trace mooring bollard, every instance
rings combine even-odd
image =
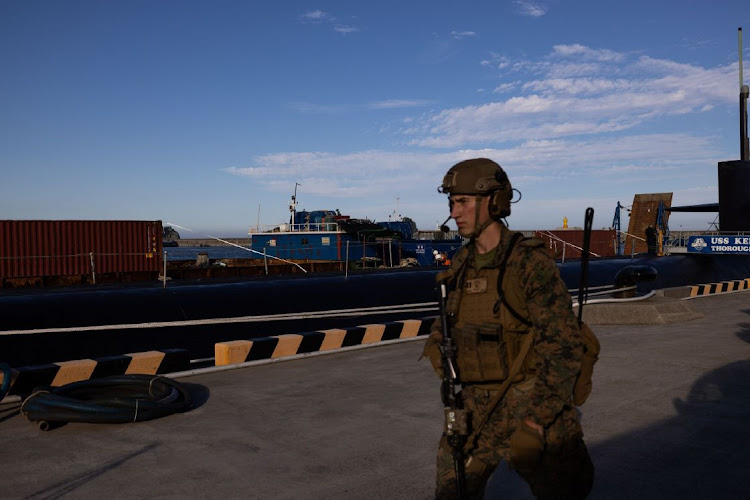
[[[90,264],[93,283],[94,284],[96,284],[95,263],[94,258],[94,253],[90,251]]]
[[[209,261],[208,254],[206,253],[199,253],[197,254],[196,265],[198,267],[206,267],[209,265]]]

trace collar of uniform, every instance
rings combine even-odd
[[[504,256],[513,234],[505,225],[501,225],[501,235],[499,243],[494,249],[494,255],[492,261],[483,265],[482,268],[497,268],[502,264],[502,260]],[[473,240],[467,244],[469,252],[467,264],[476,270],[476,246]]]

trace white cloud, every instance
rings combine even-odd
[[[331,21],[333,19],[331,15],[324,11],[320,10],[313,10],[305,13],[300,16],[303,22],[314,23],[318,23]]]
[[[460,31],[462,32],[455,31],[451,31],[450,34],[454,39],[462,39],[468,37],[472,37],[476,36],[476,33],[472,31]]]
[[[515,3],[520,13],[525,16],[534,17],[540,17],[545,15],[548,11],[548,7],[539,2],[537,2],[530,0],[515,0],[514,4]]]
[[[333,26],[333,30],[344,35],[360,31],[359,28],[354,26],[340,23],[336,18],[327,12],[317,9],[319,10],[308,11],[300,16],[300,21],[304,24],[327,24]]]
[[[504,69],[511,65],[511,59],[507,57],[492,53],[489,59],[484,60],[480,61],[480,65],[488,67],[495,67],[498,69]]]
[[[580,44],[572,44],[568,45],[555,45],[553,48],[553,56],[570,57],[579,57],[584,60],[609,61],[620,61],[626,58],[624,54],[605,49],[593,49]]]
[[[369,108],[374,109],[408,108],[415,107],[421,107],[429,105],[433,102],[432,101],[420,99],[414,99],[410,100],[406,99],[388,99],[390,100],[377,101],[368,105]]]
[[[507,82],[509,83],[504,83],[499,85],[493,89],[493,93],[506,93],[511,91],[517,88],[519,82]]]
[[[481,156],[493,158],[505,167],[514,185],[525,194],[510,220],[514,228],[551,227],[550,216],[567,215],[571,225],[581,225],[585,207],[594,206],[597,211],[596,227],[609,225],[617,199],[628,205],[636,192],[675,192],[674,205],[716,202],[716,164],[732,153],[722,149],[723,140],[702,133],[651,133],[660,118],[703,114],[717,110],[735,111],[737,64],[710,68],[630,54],[622,54],[575,45],[556,46],[547,56],[534,60],[505,60],[495,54],[483,65],[492,70],[505,63],[503,71],[514,78],[496,86],[494,102],[452,108],[399,118],[397,130],[410,142],[405,151],[368,150],[345,153],[326,152],[278,153],[254,157],[249,165],[226,168],[225,172],[246,178],[261,192],[288,196],[289,186],[301,182],[303,192],[323,207],[331,198],[354,216],[385,217],[394,197],[402,199],[402,213],[413,218],[420,227],[430,227],[447,216],[444,201],[435,190],[445,171],[459,160]],[[425,100],[390,99],[367,104],[370,109],[402,108],[435,104]],[[677,219],[686,227],[693,222],[703,228],[702,219]],[[298,104],[298,109],[316,110],[314,106]],[[496,99],[499,92],[508,92],[507,98]]]
[[[334,28],[335,31],[340,33],[345,34],[351,33],[359,31],[359,29],[355,27],[351,26],[341,25],[336,25]]]
[[[420,127],[413,127],[408,131],[410,145],[425,147],[451,148],[482,144],[497,144],[544,137],[548,138],[609,133],[627,130],[660,117],[710,111],[718,103],[727,104],[736,100],[733,81],[738,64],[710,68],[586,47],[579,44],[555,46],[548,56],[540,60],[520,60],[509,65],[507,70],[518,77],[521,92],[506,99],[485,104],[446,109],[427,117]],[[515,88],[507,81],[496,88],[494,94],[507,93]],[[493,54],[486,66],[490,67],[501,58]]]
[[[715,179],[715,171],[710,166],[723,156],[711,139],[684,134],[657,134],[577,140],[564,139],[546,140],[530,140],[509,148],[462,149],[443,153],[425,152],[398,152],[375,150],[346,153],[317,152],[268,154],[254,158],[251,166],[224,168],[227,173],[248,178],[256,189],[286,196],[291,185],[298,181],[306,197],[344,207],[351,206],[377,217],[376,211],[362,206],[363,200],[390,200],[396,196],[411,204],[408,213],[404,207],[403,213],[415,219],[420,227],[432,227],[436,208],[443,214],[444,206],[436,188],[445,171],[458,161],[475,157],[489,157],[499,162],[508,172],[514,187],[524,192],[524,200],[515,213],[513,223],[516,228],[550,227],[549,215],[569,205],[569,219],[592,203],[591,193],[598,193],[602,201],[596,208],[607,212],[609,218],[618,196],[626,205],[636,192],[673,191],[686,177]],[[716,198],[709,185],[706,190],[693,193],[690,203],[713,202]],[[540,206],[557,207],[545,214]],[[644,191],[642,185],[654,187]]]
[[[338,106],[323,105],[305,102],[291,102],[287,104],[289,108],[303,114],[336,114],[345,112],[345,108]]]

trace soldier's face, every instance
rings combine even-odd
[[[453,195],[449,197],[450,215],[455,220],[458,227],[459,234],[464,237],[468,237],[473,231],[477,223],[481,224],[489,220],[489,212],[488,208],[489,198],[485,196],[479,198],[480,207],[479,216],[479,221],[476,220],[477,197],[472,195]]]

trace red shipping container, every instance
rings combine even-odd
[[[93,270],[97,274],[143,272],[160,273],[162,264],[162,221],[28,220],[0,220],[0,279],[58,276],[91,275]]]
[[[580,258],[582,253],[580,249],[583,245],[583,235],[584,231],[581,229],[559,229],[547,231],[536,231],[535,237],[543,240],[551,254],[557,259],[563,258],[563,247],[565,247],[564,259]],[[590,249],[593,258],[596,254],[601,257],[612,257],[616,255],[615,250],[615,243],[616,231],[613,229],[591,230]]]

